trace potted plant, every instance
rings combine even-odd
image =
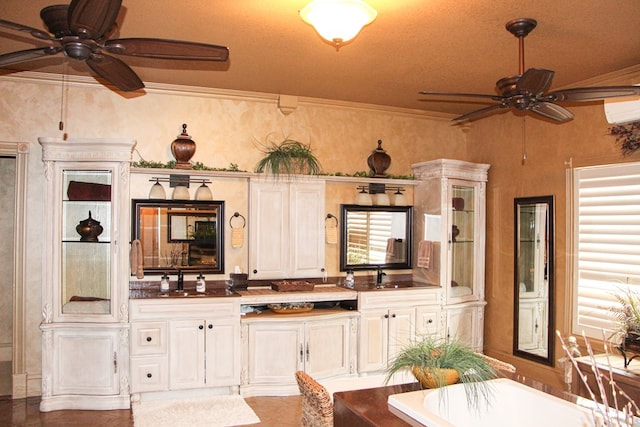
[[[640,294],[629,288],[624,288],[614,295],[619,304],[611,309],[617,320],[618,325],[615,335],[623,349],[628,349],[640,354]]]
[[[483,356],[456,339],[442,339],[428,336],[415,341],[403,349],[392,361],[387,369],[387,383],[395,373],[405,370],[410,370],[425,388],[435,388],[459,382],[463,383],[469,406],[480,404],[480,397],[488,402],[489,392],[489,386],[486,381],[497,377],[496,372]]]
[[[294,174],[307,174],[316,175],[320,173],[320,164],[309,146],[298,141],[286,138],[279,143],[269,142],[260,149],[265,156],[257,163],[255,171],[259,173],[267,172],[277,177],[281,174],[291,175]]]

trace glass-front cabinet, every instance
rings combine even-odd
[[[419,182],[414,191],[414,280],[443,287],[444,324],[442,330],[446,337],[458,337],[481,351],[482,341],[484,293],[485,227],[486,185],[489,165],[446,159],[439,159],[413,165],[414,176]]]
[[[42,309],[42,411],[65,409],[120,409],[129,407],[129,351],[128,301],[129,213],[129,168],[134,141],[125,139],[76,139],[39,138],[42,147],[45,185],[44,194],[44,263]]]

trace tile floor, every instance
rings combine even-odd
[[[96,411],[61,411],[39,412],[40,397],[12,400],[9,396],[0,397],[0,426],[56,427],[73,427],[77,426],[108,427],[133,426],[133,418],[130,410]],[[299,396],[289,396],[287,397],[254,397],[246,398],[246,401],[260,419],[260,423],[250,426],[271,427],[300,427],[301,411],[301,402]]]

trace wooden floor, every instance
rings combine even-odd
[[[0,426],[57,427],[81,426],[106,427],[133,426],[133,418],[130,410],[97,411],[61,411],[39,412],[40,397],[12,400],[9,396],[0,397]],[[262,421],[258,424],[253,424],[250,426],[273,427],[300,427],[301,411],[300,396],[289,396],[287,397],[253,397],[244,399]]]

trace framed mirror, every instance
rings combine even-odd
[[[141,244],[144,273],[152,275],[181,270],[186,273],[199,273],[220,274],[224,273],[224,201],[183,201],[136,199],[132,201],[132,240],[139,240]]]
[[[541,196],[539,197],[515,198],[514,205],[515,231],[514,258],[514,354],[532,360],[552,366],[554,361],[554,273],[554,196]]]
[[[411,269],[413,208],[409,206],[375,206],[341,205],[341,226],[340,271],[374,269],[380,267],[386,269]]]

